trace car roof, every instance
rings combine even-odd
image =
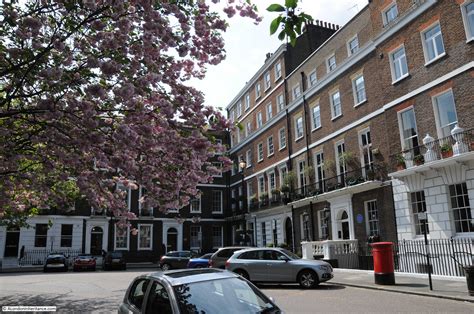
[[[281,251],[283,250],[282,248],[268,247],[254,247],[252,248],[247,248],[237,251],[240,253],[251,251],[269,250],[277,251]]]
[[[138,277],[152,278],[157,279],[161,279],[166,281],[172,286],[176,286],[184,284],[207,281],[212,280],[216,280],[230,278],[236,278],[239,276],[229,271],[212,268],[202,268],[200,269],[188,269],[172,270],[164,272],[157,272],[146,275],[140,276]]]
[[[247,249],[252,247],[244,246],[230,246],[228,247],[219,248],[216,252],[218,252],[222,250],[229,249]]]

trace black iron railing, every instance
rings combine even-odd
[[[48,249],[29,249],[24,251],[24,255],[19,260],[19,266],[40,266],[44,264],[48,255],[53,252],[56,253],[63,253],[67,258],[69,263],[72,263],[72,260],[77,256],[82,253],[81,250],[69,249],[52,250]]]
[[[429,141],[425,144],[419,145],[412,148],[404,150],[394,155],[390,156],[391,172],[398,171],[408,168],[421,165],[435,161],[450,158],[467,152],[474,151],[474,129],[470,129],[456,135],[457,141],[451,136],[444,137],[436,140]]]

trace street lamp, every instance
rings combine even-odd
[[[243,205],[242,210],[244,214],[244,237],[243,242],[247,244],[247,228],[246,224],[247,224],[246,218],[247,210],[247,202],[244,178],[245,180],[244,169],[245,169],[247,165],[246,161],[242,158],[239,162],[239,166],[242,174],[242,193]]]

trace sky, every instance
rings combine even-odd
[[[263,17],[263,21],[258,25],[254,25],[251,19],[234,16],[229,22],[229,27],[224,35],[226,55],[226,59],[218,65],[209,67],[206,76],[203,80],[193,80],[190,84],[205,94],[206,104],[219,108],[225,108],[264,63],[266,53],[276,51],[281,44],[276,35],[270,36],[269,27],[271,20],[279,14],[267,12],[266,8],[273,3],[283,4],[284,0],[254,0],[251,2],[257,5],[259,14]],[[305,13],[309,14],[315,19],[343,26],[367,4],[369,0],[300,0],[299,5]]]

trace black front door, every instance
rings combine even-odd
[[[342,231],[343,239],[349,239],[350,237],[349,226],[349,222],[345,221],[346,222],[342,222]]]
[[[285,222],[285,229],[286,237],[285,242],[288,246],[290,248],[294,249],[293,246],[293,232],[292,223],[290,218],[287,218]]]
[[[95,226],[91,231],[91,255],[96,255],[100,256],[102,253],[103,235],[103,231],[101,227]]]
[[[169,228],[167,234],[167,252],[172,251],[176,251],[177,249],[177,235],[178,237],[177,230],[174,228]]]
[[[5,257],[18,257],[18,251],[19,243],[20,231],[21,230],[18,229],[14,230],[8,230],[6,236],[5,253]]]

